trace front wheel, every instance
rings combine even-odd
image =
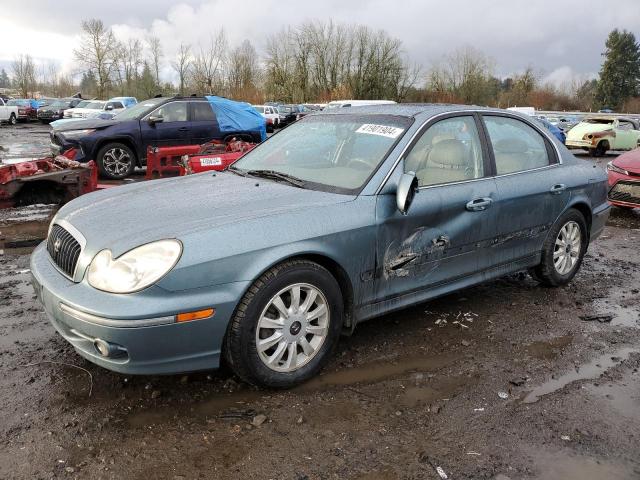
[[[575,209],[570,209],[561,216],[551,229],[543,245],[541,263],[537,266],[530,270],[531,275],[542,284],[554,287],[564,285],[571,281],[580,268],[588,243],[588,232],[586,222],[583,215]]]
[[[249,289],[239,304],[227,330],[224,349],[226,358],[231,368],[240,378],[254,385],[272,388],[289,388],[301,383],[316,375],[328,360],[337,343],[342,325],[342,295],[337,281],[326,269],[316,263],[304,260],[292,260],[274,267],[261,276]]]
[[[133,171],[135,167],[135,157],[133,152],[127,145],[120,143],[110,143],[100,149],[97,156],[97,162],[100,174],[104,177],[115,180],[123,179],[129,176]]]
[[[15,126],[17,122],[17,118],[16,118],[15,114],[12,113],[10,116],[9,120],[9,124],[13,126]]]

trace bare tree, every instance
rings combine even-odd
[[[117,53],[117,58],[118,64],[116,72],[122,95],[129,93],[135,92],[138,88],[140,73],[143,66],[142,51],[142,45],[139,39],[131,39],[126,44],[118,42]]]
[[[227,67],[227,84],[230,94],[233,98],[242,99],[248,101],[257,101],[259,96],[257,90],[261,74],[258,55],[255,49],[249,40],[245,40],[241,45],[230,52]]]
[[[28,53],[23,55],[18,55],[12,64],[13,78],[15,84],[24,98],[29,97],[36,85],[36,68],[32,58]]]
[[[149,35],[147,39],[147,46],[151,55],[151,60],[152,68],[154,69],[155,79],[157,86],[160,86],[160,77],[159,79],[161,61],[163,57],[163,52],[161,44],[159,37],[153,35]]]
[[[192,59],[191,54],[191,47],[187,44],[181,43],[177,54],[174,61],[171,62],[172,67],[178,75],[179,79],[179,94],[184,95],[187,76],[190,68]]]
[[[222,89],[224,85],[223,68],[227,53],[227,40],[223,29],[216,35],[211,37],[208,45],[204,47],[200,45],[198,50],[193,59],[191,71],[194,85],[199,92],[212,94],[216,90]]]
[[[114,73],[117,69],[117,57],[118,43],[110,29],[105,27],[102,21],[97,19],[91,19],[82,22],[82,34],[79,47],[74,50],[74,56],[86,69],[93,72],[96,78],[97,84],[97,92],[99,97],[104,98],[107,94]]]

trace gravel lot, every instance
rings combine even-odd
[[[640,479],[640,253],[640,211],[614,210],[603,236],[591,246],[580,273],[569,286],[557,289],[540,288],[527,274],[513,275],[360,325],[352,337],[342,339],[336,356],[320,377],[299,388],[287,392],[257,390],[242,384],[225,370],[165,377],[128,377],[107,371],[83,360],[53,330],[33,295],[28,279],[29,241],[44,237],[52,207],[38,206],[0,211],[0,406],[0,478],[185,479],[207,478],[276,479],[439,479],[438,467],[451,479]],[[4,158],[28,156],[48,145],[48,126],[0,127]],[[581,320],[581,316],[605,315],[609,322]]]

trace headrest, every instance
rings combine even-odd
[[[499,153],[509,154],[520,153],[526,153],[529,149],[527,144],[525,141],[515,138],[506,139],[500,140],[494,144],[494,150]]]
[[[468,166],[467,151],[465,146],[461,141],[454,139],[444,139],[433,145],[429,155],[429,162],[435,164],[457,166]]]

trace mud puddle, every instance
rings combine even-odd
[[[573,335],[565,335],[546,341],[534,341],[526,346],[526,351],[529,356],[542,360],[550,360],[556,358],[563,349],[572,343],[573,339]]]
[[[533,478],[537,480],[625,480],[633,478],[638,478],[640,471],[629,465],[608,460],[604,461],[596,458],[576,455],[570,452],[546,452],[542,451],[537,454],[535,458],[536,469],[538,470],[539,474]]]
[[[544,396],[555,392],[574,382],[584,380],[597,378],[606,371],[611,368],[616,366],[628,358],[631,354],[640,352],[637,348],[627,347],[612,353],[604,354],[588,363],[578,367],[573,371],[552,379],[542,384],[526,394],[522,399],[522,403],[534,403]]]
[[[314,378],[308,382],[293,390],[302,393],[311,392],[331,387],[352,385],[377,383],[388,379],[398,377],[411,372],[431,372],[441,368],[451,363],[455,357],[451,355],[442,355],[435,357],[418,356],[405,358],[395,358],[389,361],[377,362],[327,373]]]
[[[436,357],[423,357],[395,358],[387,362],[375,362],[352,368],[327,373],[315,378],[303,385],[288,391],[294,394],[303,394],[312,393],[332,387],[345,387],[356,385],[377,383],[404,375],[411,372],[432,372],[453,362],[453,356],[443,356]],[[268,397],[269,393],[265,391],[243,390],[233,393],[212,393],[210,398],[192,407],[188,413],[176,412],[175,408],[158,408],[132,413],[126,419],[129,425],[136,427],[146,426],[186,415],[206,421],[213,419],[251,418],[259,409],[259,402]],[[442,386],[428,388],[417,386],[403,397],[402,401],[415,405],[430,400],[446,396],[461,384],[457,382],[447,382]],[[451,383],[451,388],[446,387]]]
[[[619,382],[602,383],[597,385],[590,385],[586,387],[590,394],[604,403],[606,408],[610,406],[623,416],[632,420],[640,417],[640,373],[636,369],[630,376],[626,376]]]
[[[608,297],[597,299],[592,303],[596,314],[601,316],[605,319],[612,318],[608,323],[613,326],[623,326],[627,327],[640,328],[640,296],[635,294],[633,297],[625,296],[619,291],[609,292]]]

